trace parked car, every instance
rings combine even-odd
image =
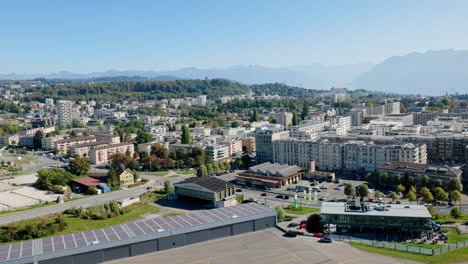
[[[340,183],[340,180],[339,179],[335,179],[334,182],[335,183]]]
[[[332,243],[332,239],[329,237],[323,237],[321,238],[320,238],[319,242],[324,243]]]
[[[296,227],[300,225],[301,224],[295,223],[290,223],[290,225],[289,223],[287,227]]]
[[[328,186],[324,185],[319,188],[325,190],[329,188]]]
[[[318,199],[321,201],[325,201],[325,196],[324,198],[323,196]]]
[[[242,190],[240,189],[236,189],[236,192],[242,192]]]
[[[267,196],[267,193],[261,193],[261,196]]]
[[[297,232],[295,231],[290,231],[292,230],[288,231],[283,235],[286,237],[297,237]]]
[[[270,187],[265,187],[265,190],[272,190],[272,188]]]

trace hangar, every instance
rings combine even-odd
[[[0,246],[0,263],[29,264],[64,264],[99,263],[132,256],[179,247],[208,240],[271,228],[276,225],[276,210],[256,203],[250,203],[234,206],[205,210],[195,211],[182,215],[154,218],[126,223],[105,228],[22,242]]]

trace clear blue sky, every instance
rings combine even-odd
[[[175,0],[157,1],[81,0],[77,1],[59,0],[55,1],[41,0],[21,1],[0,1],[0,73],[46,73],[64,70],[82,73],[112,69],[125,70],[150,70],[173,69],[184,67],[223,67],[242,64],[255,64],[274,67],[319,63],[331,65],[364,62],[376,63],[390,56],[403,55],[415,51],[447,49],[468,49],[468,1],[394,0],[371,0],[367,1],[349,0],[336,1],[328,0],[283,1],[267,0]]]

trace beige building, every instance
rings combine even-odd
[[[243,150],[247,153],[251,153],[256,151],[255,146],[255,138],[253,137],[249,138],[242,139],[242,146]]]
[[[84,137],[70,138],[59,140],[53,142],[54,148],[58,153],[63,154],[67,154],[70,147],[74,146],[75,145],[93,142],[96,142],[96,137],[94,136],[86,136]]]
[[[127,187],[135,183],[134,179],[134,175],[135,173],[129,169],[125,169],[125,170],[119,172],[118,170],[117,175],[119,178],[119,182],[121,187]]]
[[[90,163],[96,165],[104,165],[109,163],[110,161],[110,157],[115,154],[118,153],[125,153],[128,151],[131,156],[133,156],[134,152],[134,145],[130,143],[121,143],[117,144],[113,144],[95,148],[95,149],[90,150],[89,155],[90,159]]]

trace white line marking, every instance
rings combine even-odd
[[[118,238],[120,241],[121,238],[118,234],[114,229],[112,226],[110,228],[113,230],[115,234]]]

